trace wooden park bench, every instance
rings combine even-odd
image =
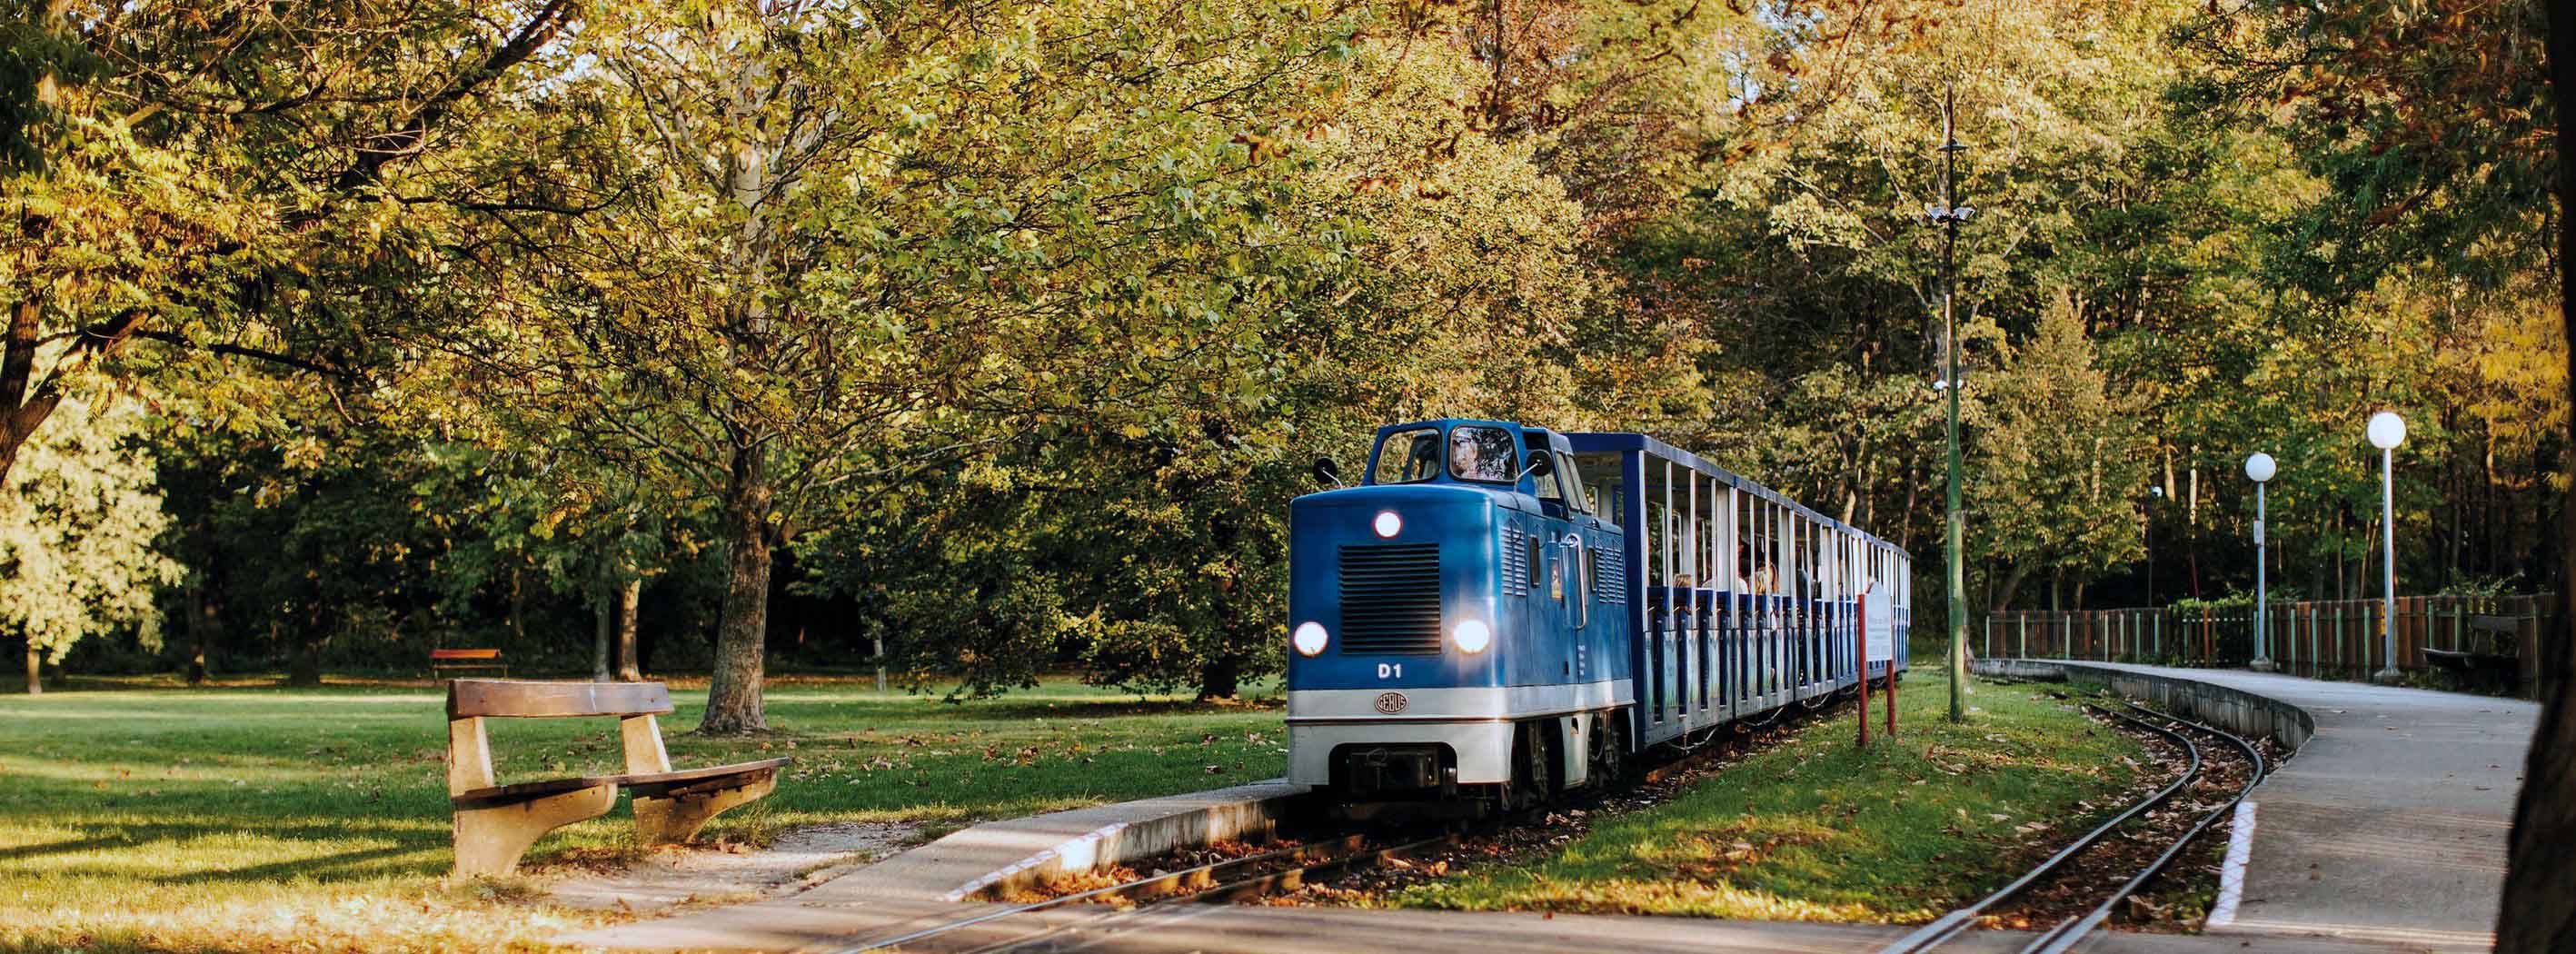
[[[2469,638],[2464,648],[2452,650],[2421,649],[2429,665],[2455,675],[2463,685],[2511,690],[2520,680],[2520,660],[2516,651],[2520,620],[2514,617],[2478,615],[2470,617]]]
[[[507,677],[507,663],[500,659],[500,650],[491,648],[442,649],[434,647],[430,652],[431,677],[435,679],[446,673],[466,671],[498,671],[503,677]]]
[[[717,814],[765,796],[775,789],[777,770],[792,760],[783,758],[679,771],[671,768],[656,716],[674,711],[664,683],[535,682],[482,679],[450,680],[447,707],[449,722],[448,757],[456,875],[499,875],[511,872],[524,852],[540,837],[557,828],[608,813],[621,786],[630,793],[639,836],[647,845],[686,841]],[[496,784],[484,718],[619,717],[626,770],[624,774]]]

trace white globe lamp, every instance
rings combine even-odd
[[[2256,452],[2248,457],[2244,464],[2244,472],[2257,486],[2257,512],[2253,530],[2254,541],[2257,548],[2257,600],[2255,606],[2255,631],[2254,654],[2249,667],[2261,672],[2275,671],[2275,665],[2268,655],[2267,573],[2265,527],[2265,486],[2276,473],[2276,462],[2268,453]]]
[[[2382,530],[2384,583],[2382,623],[2383,627],[2383,668],[2373,674],[2374,682],[2393,684],[2402,678],[2395,656],[2395,644],[2393,632],[2394,601],[2393,450],[2403,442],[2406,432],[2405,422],[2395,412],[2383,410],[2373,415],[2368,421],[2367,434],[2372,445],[2383,452],[2383,526]]]
[[[2369,419],[2367,430],[2369,440],[2374,447],[2384,450],[2390,450],[2400,445],[2406,437],[2406,425],[2400,416],[2391,411],[2380,411]]]

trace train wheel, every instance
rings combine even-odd
[[[1512,763],[1511,780],[1503,788],[1501,808],[1507,812],[1518,812],[1536,807],[1547,800],[1552,774],[1547,763],[1548,748],[1541,732],[1532,724],[1524,723],[1515,727],[1511,755]]]
[[[1600,716],[1599,727],[1594,734],[1595,744],[1592,771],[1603,787],[1617,787],[1625,784],[1627,769],[1625,729],[1624,719],[1615,711]]]

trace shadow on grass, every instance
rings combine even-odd
[[[73,837],[43,843],[0,848],[0,861],[27,862],[89,852],[142,852],[166,857],[183,853],[202,853],[206,849],[185,847],[189,842],[249,835],[273,842],[263,853],[291,853],[296,857],[242,867],[217,867],[221,853],[208,853],[208,867],[144,876],[145,880],[171,885],[264,882],[292,876],[320,881],[363,880],[392,875],[436,874],[448,864],[446,834],[416,825],[350,823],[258,824],[229,816],[196,823],[78,824],[79,833]],[[44,874],[67,877],[134,878],[130,865],[109,859],[100,864],[45,867]],[[330,842],[353,839],[383,842],[372,846],[328,853],[298,853],[298,849],[318,848]],[[387,860],[416,854],[417,859]]]

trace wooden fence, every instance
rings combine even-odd
[[[2080,611],[2010,611],[1989,614],[1981,643],[1986,657],[2058,658],[2207,667],[2244,667],[2252,658],[2254,625],[2251,605],[2222,611],[2133,608]],[[2395,639],[2398,668],[2409,673],[2430,669],[2422,649],[2500,652],[2518,657],[2518,694],[2534,694],[2542,638],[2565,638],[2548,627],[2557,601],[2554,595],[2496,597],[2431,596],[2401,597],[2396,601]],[[2315,678],[2365,679],[2387,664],[2381,599],[2272,603],[2267,614],[2269,654],[2281,672]],[[2510,633],[2479,634],[2481,618],[2490,626],[2510,626]]]

